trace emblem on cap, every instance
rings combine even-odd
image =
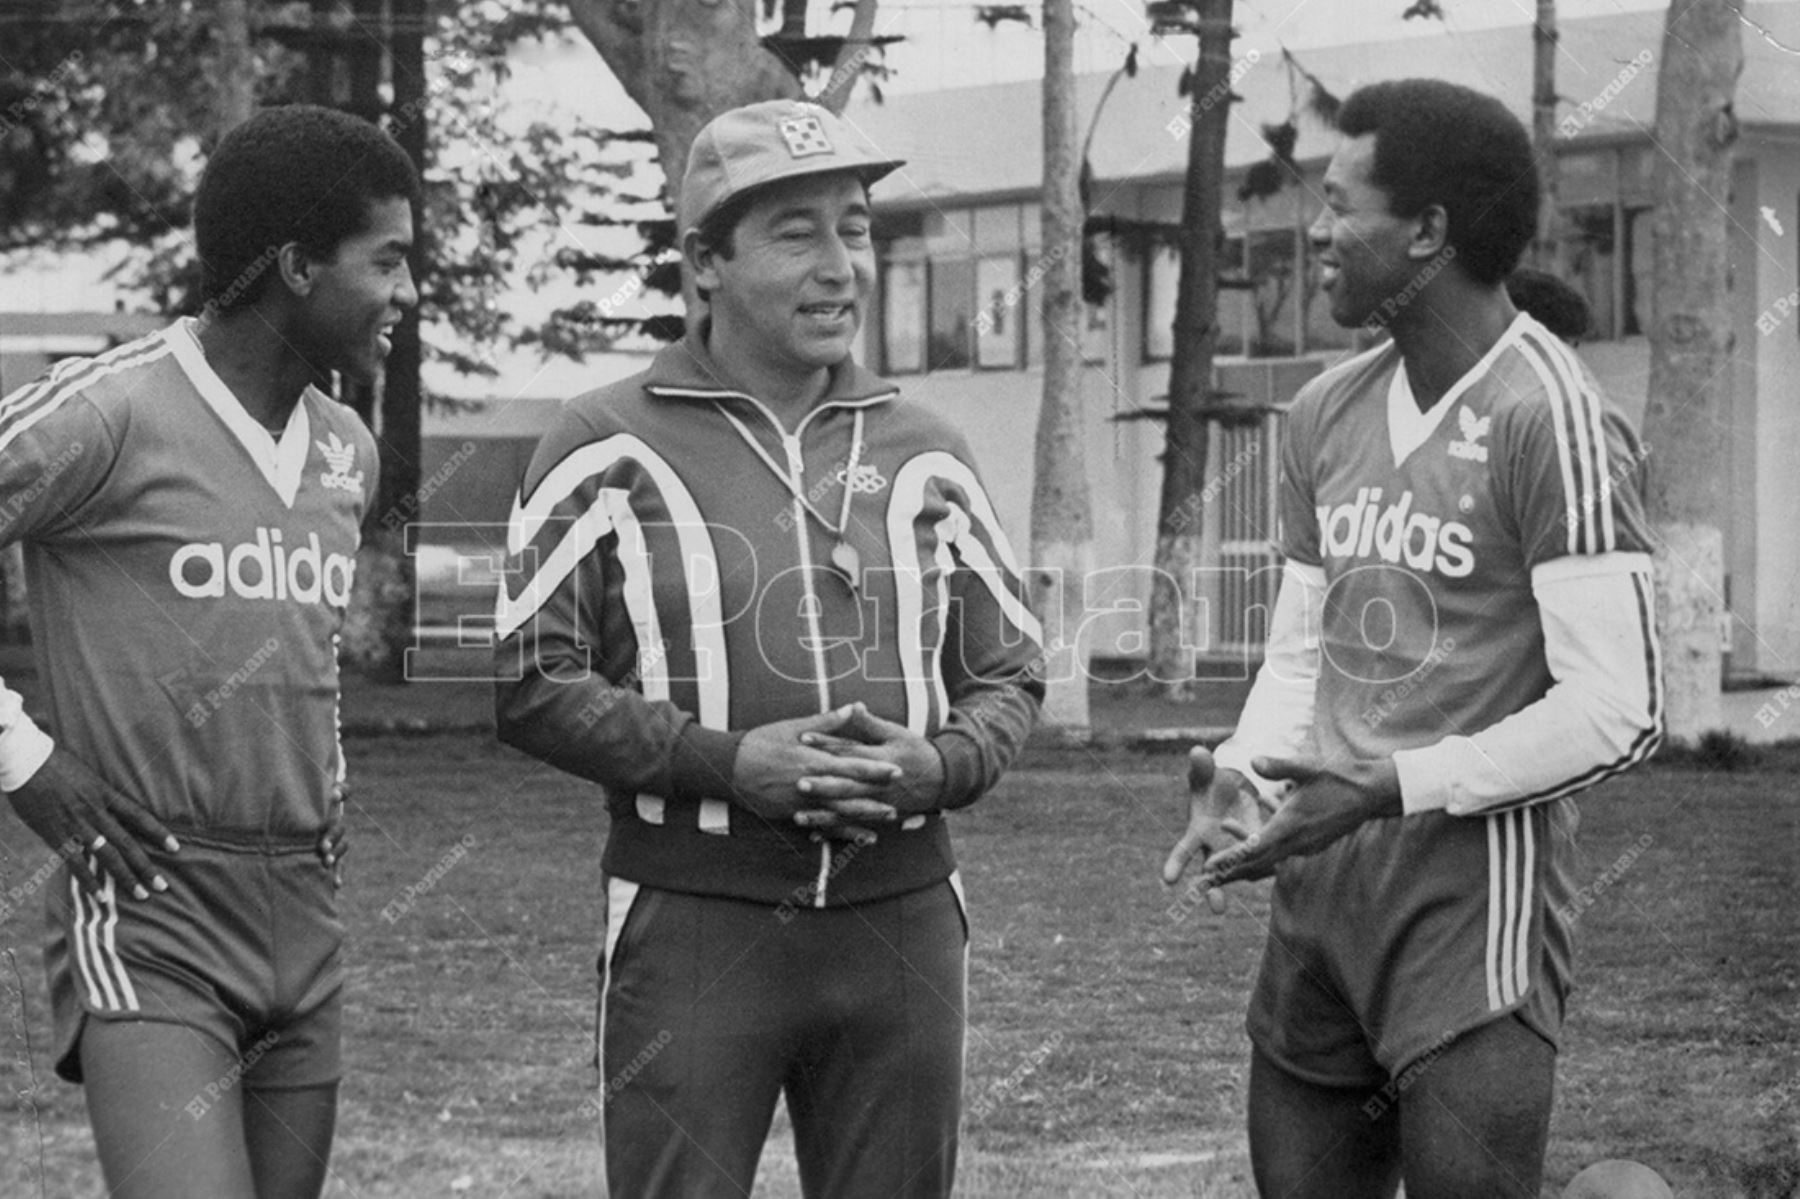
[[[781,119],[778,128],[787,145],[791,157],[796,158],[832,154],[834,149],[819,119],[813,115],[804,115]]]

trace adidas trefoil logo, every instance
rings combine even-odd
[[[1488,447],[1479,443],[1480,439],[1488,434],[1491,423],[1491,416],[1477,418],[1466,404],[1457,410],[1463,439],[1450,441],[1447,452],[1453,457],[1483,463],[1488,462]]]
[[[359,493],[363,490],[364,472],[358,471],[353,475],[349,472],[354,465],[356,449],[354,444],[342,441],[335,432],[327,431],[327,441],[314,441],[329,468],[319,475],[320,484],[329,489],[336,489]]]

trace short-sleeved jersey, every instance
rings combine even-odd
[[[1282,511],[1284,551],[1292,561],[1323,567],[1328,586],[1322,621],[1316,736],[1324,757],[1372,758],[1485,729],[1540,698],[1552,685],[1532,582],[1532,569],[1559,557],[1648,550],[1641,494],[1645,456],[1638,439],[1572,350],[1523,313],[1496,344],[1429,412],[1419,413],[1398,350],[1391,342],[1350,360],[1312,381],[1297,399],[1286,424]],[[1639,594],[1647,645],[1652,643],[1650,596]]]
[[[337,736],[336,638],[349,604],[361,520],[375,493],[376,453],[373,438],[353,412],[308,387],[280,438],[259,428],[206,361],[189,321],[93,358],[64,360],[47,376],[0,401],[0,540],[24,542],[35,660],[45,693],[50,734],[107,780],[175,827],[254,837],[302,837],[322,829],[342,761]]]

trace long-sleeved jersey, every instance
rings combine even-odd
[[[509,564],[497,607],[497,724],[503,740],[605,788],[612,821],[603,867],[612,875],[666,889],[817,906],[899,894],[946,878],[955,866],[942,815],[914,816],[870,847],[856,848],[763,820],[730,799],[737,740],[751,728],[856,702],[932,741],[945,762],[944,807],[964,806],[992,785],[1025,741],[1041,698],[1039,628],[1025,605],[1018,566],[960,436],[931,414],[898,402],[896,389],[848,362],[834,370],[829,392],[791,433],[757,399],[721,384],[701,339],[666,348],[646,373],[571,400],[532,458],[509,525]]]
[[[23,541],[35,658],[54,739],[171,827],[245,839],[308,837],[322,829],[342,764],[338,738],[336,638],[349,602],[362,517],[375,495],[376,451],[372,436],[353,412],[309,387],[279,437],[257,425],[206,361],[189,320],[96,357],[65,360],[44,378],[0,400],[0,540]]]
[[[1282,513],[1287,569],[1272,625],[1269,658],[1221,764],[1247,771],[1250,754],[1289,755],[1311,745],[1326,759],[1395,757],[1407,812],[1444,809],[1463,816],[1568,796],[1647,758],[1660,740],[1663,719],[1647,525],[1640,497],[1647,453],[1574,352],[1523,313],[1476,366],[1427,412],[1418,412],[1399,353],[1391,343],[1342,364],[1307,385],[1290,414],[1284,450]]]

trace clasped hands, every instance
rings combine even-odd
[[[1189,825],[1168,856],[1161,871],[1164,884],[1175,885],[1194,856],[1201,855],[1202,869],[1197,881],[1215,915],[1225,911],[1224,884],[1270,877],[1282,860],[1316,854],[1371,819],[1402,816],[1401,794],[1392,758],[1328,764],[1311,758],[1281,759],[1257,758],[1253,769],[1268,778],[1295,784],[1283,800],[1264,796],[1238,770],[1217,770],[1210,751],[1196,746],[1190,753],[1187,787],[1189,794]]]
[[[938,808],[943,782],[943,760],[930,741],[900,725],[876,716],[858,701],[815,716],[775,722],[752,729],[740,741],[733,774],[734,799],[769,821],[795,824],[834,839],[869,843],[876,839],[875,826],[884,826]]]

